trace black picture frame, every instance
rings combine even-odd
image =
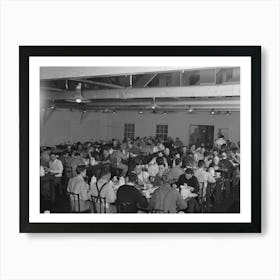
[[[261,46],[19,46],[19,105],[20,127],[20,226],[19,228],[21,233],[71,233],[75,232],[108,233],[201,233],[219,232],[220,233],[257,233],[261,232]],[[29,97],[29,58],[34,56],[246,56],[251,57],[251,166],[251,223],[137,223],[31,223],[29,220]]]

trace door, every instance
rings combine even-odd
[[[202,145],[200,144],[204,144],[207,147],[213,147],[214,135],[214,126],[204,125],[190,125],[190,143],[191,145],[195,144],[197,148],[198,147]]]

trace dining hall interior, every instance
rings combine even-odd
[[[240,67],[151,67],[117,67],[40,67],[40,213],[85,213],[92,214],[123,213],[155,214],[162,213],[206,214],[211,213],[240,213]]]

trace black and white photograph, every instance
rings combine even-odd
[[[240,153],[240,68],[229,65],[222,67],[211,66],[195,68],[186,65],[185,67],[120,67],[40,67],[40,213],[137,213],[141,214],[176,213],[240,213],[240,167],[242,155]]]
[[[259,230],[259,197],[258,187],[260,182],[257,176],[251,176],[255,170],[253,157],[259,157],[258,105],[258,84],[260,47],[117,47],[22,47],[20,48],[22,69],[21,74],[22,89],[21,132],[26,142],[21,143],[22,159],[30,158],[29,165],[22,165],[22,182],[30,182],[28,188],[22,183],[21,214],[31,223],[41,223],[43,228],[51,231],[51,227],[44,227],[45,223],[64,228],[68,224],[76,230],[101,231],[175,231],[216,231],[232,231]],[[252,114],[254,118],[255,125],[251,128]],[[24,98],[29,95],[28,106]],[[255,103],[255,109],[251,112],[251,105]],[[245,227],[254,224],[250,229]]]
[[[280,191],[277,178],[280,166],[279,155],[280,121],[280,59],[280,1],[276,0],[206,0],[163,0],[53,1],[1,0],[0,5],[0,132],[0,280],[51,280],[171,280],[279,280]]]

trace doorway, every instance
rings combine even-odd
[[[190,140],[189,142],[192,146],[193,144],[197,147],[201,146],[201,144],[204,144],[205,146],[210,148],[213,147],[214,135],[214,126],[206,125],[190,125]]]

